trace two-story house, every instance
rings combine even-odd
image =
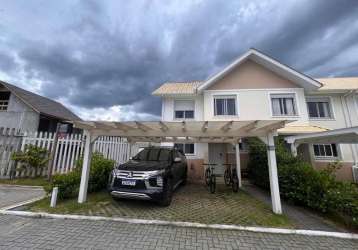
[[[0,81],[0,128],[12,128],[24,131],[55,132],[57,128],[57,124],[60,124],[59,129],[61,133],[71,133],[73,128],[71,123],[68,121],[80,120],[80,118],[60,103],[28,91],[8,83]]]
[[[358,78],[330,78],[314,79],[295,70],[254,49],[251,49],[221,71],[204,81],[182,82],[167,82],[154,91],[153,95],[162,97],[162,121],[181,121],[185,120],[214,121],[220,120],[229,121],[263,120],[282,119],[293,121],[278,131],[278,135],[293,135],[317,132],[346,127],[358,126]],[[357,145],[329,144],[304,144],[298,147],[298,152],[316,168],[323,168],[330,162],[338,160],[343,164],[343,168],[338,171],[337,179],[352,180],[352,165],[357,163],[358,150]],[[189,159],[189,173],[193,179],[201,179],[204,171],[202,166],[203,162],[220,164],[227,163],[235,164],[235,147],[229,143],[191,143],[187,144],[175,144],[175,146],[181,148]],[[240,145],[240,155],[241,169],[245,170],[248,159],[248,147],[242,137]]]

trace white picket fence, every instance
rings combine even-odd
[[[66,173],[72,170],[83,153],[84,147],[85,136],[81,134],[72,134],[68,135],[64,138],[58,138],[54,149],[55,133],[43,133],[34,132],[32,133],[25,133],[21,136],[12,134],[2,138],[4,138],[11,143],[16,141],[8,138],[20,138],[20,147],[17,143],[12,146],[0,146],[0,177],[5,178],[9,176],[14,164],[11,160],[11,153],[20,150],[18,149],[24,150],[26,145],[34,145],[45,149],[49,152],[55,149],[52,168],[52,173]],[[99,137],[93,145],[93,152],[98,152],[103,154],[105,158],[113,160],[118,164],[122,163],[128,160],[129,158],[137,153],[140,147],[145,146],[138,144],[129,144],[125,138],[104,136],[106,137]],[[16,176],[33,176],[36,174],[25,169],[24,171],[16,171]],[[5,154],[1,154],[1,148],[6,149]],[[42,171],[43,175],[47,174],[47,168]]]

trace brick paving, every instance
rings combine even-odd
[[[162,207],[157,204],[148,201],[128,200],[113,200],[107,193],[97,194],[101,199],[93,199],[94,196],[89,195],[89,201],[92,205],[80,207],[76,210],[68,212],[74,214],[120,217],[148,219],[156,219],[174,221],[198,222],[208,224],[229,224],[259,226],[284,227],[291,228],[295,226],[284,216],[279,216],[272,213],[271,207],[243,192],[235,193],[230,188],[223,185],[219,186],[216,194],[211,194],[204,185],[197,185],[189,184],[179,188],[174,194],[172,204],[168,207]],[[47,211],[51,213],[66,213],[65,208],[63,209],[59,202],[58,209],[48,209]],[[38,209],[35,206],[30,208],[31,211],[43,211],[43,206]],[[76,207],[73,203],[77,203],[76,198],[68,207]]]
[[[21,202],[35,198],[44,196],[45,193],[43,189],[39,188],[29,187],[24,187],[5,185],[0,185],[0,209],[4,207],[5,207],[16,204],[20,202]]]
[[[168,226],[131,224],[117,222],[97,221],[26,218],[17,216],[0,215],[0,249],[357,249],[358,241],[354,240],[325,237],[318,237],[298,235],[290,235],[249,232],[245,231],[223,230],[188,228]]]

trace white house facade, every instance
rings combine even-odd
[[[335,78],[313,79],[284,65],[256,50],[251,49],[223,70],[205,81],[187,82],[166,82],[152,93],[162,98],[162,121],[230,121],[283,120],[290,121],[284,128],[277,131],[279,135],[294,135],[318,132],[334,129],[358,126],[358,78]],[[356,144],[303,144],[298,147],[298,153],[318,169],[323,168],[330,162],[339,160],[343,166],[337,173],[337,179],[352,180],[352,166],[358,162],[358,148]],[[224,163],[235,164],[235,148],[233,144],[220,142],[216,143],[199,142],[184,144],[175,144],[182,149],[189,160],[189,177],[195,180],[202,180],[204,171],[202,164],[207,163],[223,164]],[[248,159],[248,150],[245,144],[245,137],[240,137],[240,153],[241,169],[245,170]],[[166,145],[173,145],[173,143],[166,143]]]

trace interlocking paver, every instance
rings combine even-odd
[[[357,249],[358,244],[358,240],[354,240],[325,237],[320,237],[297,235],[287,235],[263,233],[256,233],[245,231],[222,230],[189,228],[153,225],[143,225],[104,221],[97,221],[25,218],[17,216],[0,215],[0,228],[12,228],[12,230],[2,230],[0,234],[0,249]]]
[[[42,197],[46,194],[44,190],[40,188],[26,187],[13,186],[7,185],[1,185],[0,183],[0,208],[1,208],[17,204],[17,203],[21,202],[35,198]]]

